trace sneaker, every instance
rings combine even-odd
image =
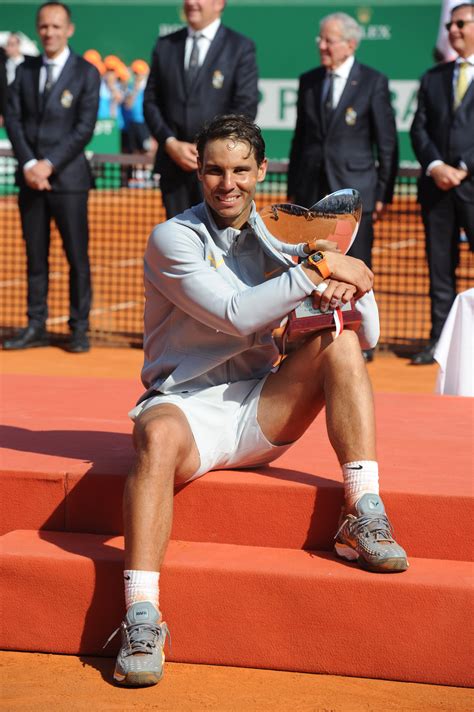
[[[355,506],[356,514],[342,512],[339,528],[335,537],[335,551],[342,558],[353,561],[357,561],[361,567],[374,572],[398,572],[405,571],[409,566],[406,553],[402,547],[397,544],[392,535],[391,526],[385,512],[383,503],[379,496],[374,494],[364,494]]]
[[[164,650],[166,636],[170,637],[166,622],[159,622],[160,614],[151,602],[146,601],[135,603],[129,608],[125,617],[120,626],[110,637],[106,644],[107,645],[120,630],[122,635],[122,644],[117,657],[114,673],[114,681],[119,685],[136,687],[156,685],[163,676],[165,659]]]

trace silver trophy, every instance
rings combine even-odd
[[[342,189],[326,196],[310,208],[285,203],[269,205],[261,209],[254,223],[254,228],[265,249],[274,255],[280,254],[286,264],[302,259],[312,252],[319,250],[336,250],[345,254],[349,249],[357,235],[362,213],[362,205],[360,195],[355,189]],[[332,311],[322,312],[314,307],[312,297],[308,297],[292,312],[284,318],[279,328],[274,330],[274,338],[282,354],[287,353],[297,347],[315,332],[326,330],[334,330],[338,332],[344,328],[357,329],[360,325],[360,315],[352,301]]]

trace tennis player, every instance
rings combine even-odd
[[[135,464],[127,480],[124,497],[126,615],[121,625],[122,643],[115,667],[114,681],[127,686],[153,685],[162,678],[167,627],[159,608],[159,574],[170,536],[174,488],[211,470],[266,465],[291,447],[325,407],[328,436],[343,470],[345,503],[335,541],[337,554],[375,572],[404,571],[408,565],[405,551],[395,542],[379,491],[372,390],[361,349],[375,347],[379,332],[378,313],[372,290],[373,274],[362,261],[336,252],[314,253],[298,265],[261,242],[253,229],[256,218],[254,199],[257,185],[265,179],[267,164],[264,141],[259,128],[242,115],[216,117],[198,136],[199,173],[205,201],[153,229],[145,254],[145,320],[143,381],[146,391],[130,414],[134,422]],[[272,334],[281,319],[312,293],[323,311],[354,298],[363,320],[359,331],[317,333],[275,367],[279,355]]]

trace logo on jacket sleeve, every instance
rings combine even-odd
[[[60,101],[62,106],[67,109],[71,107],[73,101],[73,97],[72,93],[68,90],[67,89],[62,92]]]
[[[221,89],[223,85],[224,81],[224,76],[220,70],[215,70],[213,74],[212,81],[212,85],[214,89]]]

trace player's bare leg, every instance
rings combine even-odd
[[[118,684],[128,686],[146,686],[155,684],[162,678],[164,665],[164,647],[168,629],[159,612],[159,573],[169,540],[172,522],[174,485],[181,480],[185,481],[199,468],[200,458],[187,420],[180,409],[172,405],[161,405],[148,408],[137,420],[134,430],[134,443],[137,453],[136,462],[127,480],[124,496],[125,568],[124,572],[127,613],[121,625],[122,643],[115,666],[114,679]]]
[[[314,337],[284,360],[278,372],[269,376],[261,394],[258,412],[258,420],[264,434],[273,444],[284,444],[298,440],[325,405],[328,436],[342,467],[344,481],[346,508],[342,515],[336,541],[336,550],[339,555],[352,560],[358,560],[361,565],[375,571],[404,571],[408,565],[404,550],[394,541],[382,501],[378,495],[378,465],[376,461],[376,440],[373,396],[370,380],[355,332],[345,331],[336,338],[332,332]]]

